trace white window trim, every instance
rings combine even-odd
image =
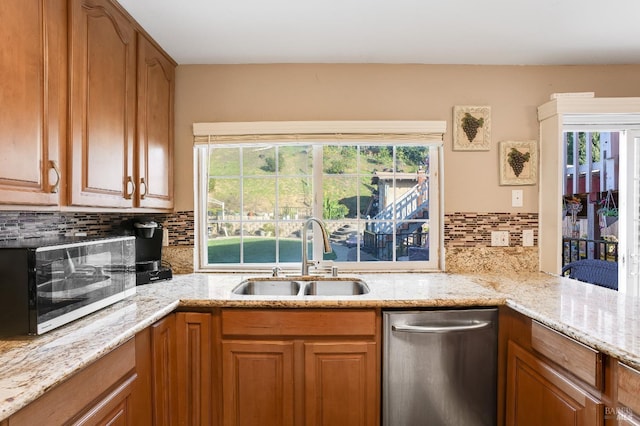
[[[275,139],[282,140],[283,136],[310,135],[308,136],[326,135],[333,138],[350,135],[363,141],[375,139],[375,135],[385,140],[397,137],[414,138],[442,143],[442,138],[446,130],[446,121],[296,121],[262,122],[225,122],[193,123],[193,137],[204,137],[213,136],[218,140],[234,140],[233,136],[261,136],[255,141]]]
[[[444,260],[444,207],[443,136],[446,131],[446,121],[285,121],[281,122],[218,122],[193,124],[194,146],[194,182],[195,250],[195,272],[230,272],[216,270],[206,267],[206,253],[201,252],[202,236],[201,229],[207,229],[206,216],[201,214],[203,197],[198,197],[198,188],[208,177],[200,175],[200,170],[207,170],[198,162],[206,160],[198,156],[198,146],[234,142],[254,142],[293,140],[303,141],[328,139],[354,143],[361,142],[389,141],[400,142],[420,142],[438,148],[435,153],[437,169],[432,171],[432,179],[437,181],[439,185],[430,185],[430,198],[439,201],[433,209],[433,218],[437,218],[438,238],[430,239],[430,253],[437,253],[437,268],[433,271],[443,271],[445,267]],[[362,269],[369,271],[389,271],[388,262],[360,262],[355,270]],[[396,262],[399,268],[403,267],[407,270],[413,270],[410,262]]]

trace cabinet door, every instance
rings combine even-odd
[[[0,5],[0,42],[4,47],[0,52],[0,108],[2,112],[0,123],[0,199],[2,203],[23,204],[55,205],[59,203],[61,170],[59,148],[66,140],[66,2],[62,0],[1,0]]]
[[[209,425],[212,421],[212,374],[211,315],[207,313],[178,312],[176,318],[177,368],[179,373],[177,378],[178,392],[178,417],[180,425]]]
[[[108,0],[78,0],[70,2],[70,44],[71,48],[70,73],[70,144],[72,152],[70,168],[70,204],[75,205],[111,207],[132,207],[135,188],[132,162],[135,124],[136,80],[136,41],[134,27],[119,10]]]
[[[350,342],[328,343],[320,342],[318,343],[305,343],[305,425],[310,426],[314,425],[335,426],[375,425],[379,424],[378,377],[376,342]]]
[[[568,425],[604,425],[604,405],[569,379],[536,356],[510,341],[508,345],[507,369],[506,424],[519,426],[534,425],[553,425],[557,426]]]
[[[157,426],[178,424],[177,393],[177,384],[176,335],[176,315],[172,314],[152,325],[152,380],[153,424]]]
[[[636,426],[640,425],[640,371],[630,367],[618,361],[617,366],[617,393],[618,405],[617,410],[610,414],[615,415],[618,420],[620,425],[632,425]]]
[[[138,35],[138,100],[137,107],[138,114],[137,161],[137,183],[138,205],[144,207],[172,209],[173,204],[173,115],[175,68],[172,62],[144,36]]]
[[[294,397],[293,342],[279,341],[260,342],[256,341],[222,341],[223,370],[223,426],[285,425],[292,426],[294,417]]]

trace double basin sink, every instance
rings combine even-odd
[[[369,293],[369,288],[365,282],[361,280],[352,278],[302,276],[284,278],[280,277],[258,278],[253,278],[245,280],[233,289],[233,293],[239,295],[252,296],[355,296]]]

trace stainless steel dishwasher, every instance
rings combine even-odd
[[[442,425],[455,426],[496,425],[497,407],[497,308],[478,308],[459,310],[385,311],[383,315],[383,346],[383,426],[438,426]]]

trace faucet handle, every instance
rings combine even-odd
[[[280,267],[276,266],[272,268],[272,277],[279,277],[282,270]]]

